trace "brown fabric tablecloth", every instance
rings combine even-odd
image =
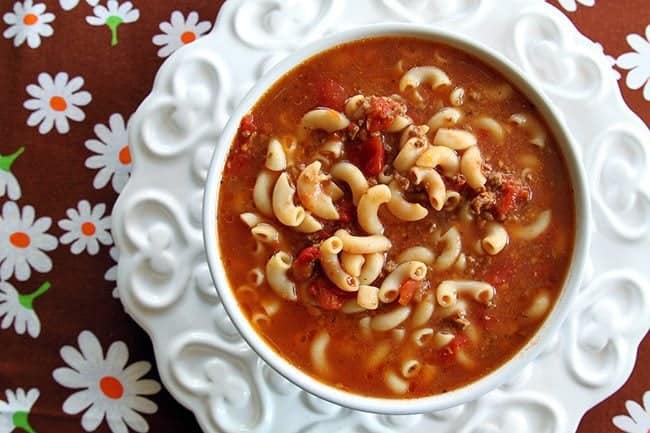
[[[119,0],[0,0],[0,215],[0,433],[109,431],[198,432],[199,428],[191,413],[179,405],[159,384],[150,342],[144,332],[125,314],[115,292],[116,252],[110,233],[110,211],[128,177],[131,165],[124,124],[151,88],[155,73],[165,58],[179,46],[209,32],[222,2],[218,1],[137,0],[134,4]],[[650,112],[650,2],[640,0],[563,0],[553,3],[565,12],[584,34],[602,45],[621,77],[619,83],[627,103],[648,125]],[[650,361],[650,340],[645,336],[632,377],[619,391],[587,413],[578,429],[579,433],[611,432],[650,432],[650,384],[647,366]],[[615,426],[612,417],[632,415],[630,419],[619,418]]]

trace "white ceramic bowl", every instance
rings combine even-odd
[[[211,163],[205,190],[203,216],[204,241],[211,273],[226,311],[239,332],[258,355],[280,374],[301,388],[319,397],[342,406],[369,412],[389,414],[407,414],[428,412],[447,408],[473,400],[502,384],[516,375],[527,363],[531,362],[556,333],[567,314],[578,291],[588,251],[590,228],[590,211],[585,176],[575,151],[577,147],[573,142],[565,124],[542,91],[529,81],[517,67],[501,55],[475,41],[444,31],[407,24],[383,24],[364,27],[336,34],[303,47],[276,66],[255,85],[235,111],[222,133]],[[449,45],[474,56],[499,72],[526,96],[536,107],[545,119],[564,155],[572,181],[576,211],[576,239],[570,269],[561,294],[549,316],[538,331],[514,357],[489,374],[470,384],[443,394],[411,399],[397,399],[370,397],[346,392],[321,382],[294,366],[271,348],[254,329],[240,308],[227,279],[217,238],[217,206],[222,173],[229,150],[242,118],[277,80],[303,61],[323,51],[340,44],[360,39],[378,36],[413,36]]]

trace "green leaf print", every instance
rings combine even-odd
[[[12,154],[8,155],[0,155],[0,169],[7,172],[11,172],[11,168],[13,164],[22,153],[24,153],[25,149],[26,148],[22,147]]]
[[[14,426],[17,428],[19,428],[28,433],[37,433],[31,426],[28,419],[29,415],[29,412],[23,411],[18,411],[14,413],[12,418]]]
[[[122,18],[118,16],[111,16],[106,19],[106,24],[109,28],[112,36],[111,41],[111,46],[116,46],[118,43],[118,28],[123,22]]]
[[[48,291],[51,286],[51,282],[47,281],[41,285],[37,290],[30,294],[23,294],[19,295],[19,303],[25,308],[29,310],[33,310],[33,304],[34,300],[43,294]]]

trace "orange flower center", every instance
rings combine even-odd
[[[64,98],[60,96],[54,96],[50,98],[50,105],[53,110],[58,111],[63,111],[67,108],[67,104]]]
[[[9,240],[11,244],[17,248],[26,248],[31,244],[31,240],[28,234],[24,232],[15,232],[10,235]]]
[[[122,148],[119,152],[119,161],[124,165],[130,164],[131,162],[131,157],[130,150],[128,144]]]
[[[81,226],[81,232],[86,236],[92,236],[96,231],[96,225],[91,222],[84,222]]]
[[[101,377],[99,385],[100,389],[106,397],[113,399],[117,399],[121,398],[124,392],[124,388],[120,381],[116,378],[112,376],[106,376],[102,378]]]
[[[192,42],[196,39],[196,35],[194,32],[190,31],[186,31],[182,33],[180,38],[183,43],[184,44],[188,44]]]
[[[38,22],[38,18],[37,15],[31,13],[27,13],[23,18],[23,23],[28,26],[36,24]]]

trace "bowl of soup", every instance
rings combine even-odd
[[[320,40],[297,51],[267,74],[245,98],[224,129],[211,164],[204,200],[204,237],[210,270],[227,314],[250,346],[276,371],[306,391],[342,406],[378,413],[401,414],[439,410],[475,399],[515,376],[557,332],[577,292],[588,244],[588,203],[584,176],[567,128],[540,90],[507,60],[479,43],[442,31],[408,25],[383,25],[357,29]]]

